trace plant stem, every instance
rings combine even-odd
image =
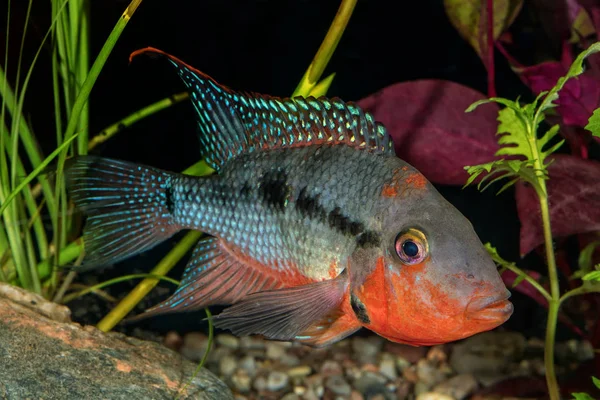
[[[554,360],[555,335],[560,304],[560,291],[552,239],[551,226],[547,194],[542,195],[538,193],[539,197],[545,243],[546,256],[547,260],[551,299],[549,300],[548,317],[546,331],[544,361],[545,365],[546,379],[550,400],[560,400],[560,392],[556,376]],[[542,187],[544,193],[547,193],[545,180],[539,179],[540,186]]]
[[[493,0],[487,0],[486,6],[487,8],[487,51],[486,55],[487,61],[487,73],[488,93],[488,97],[496,97],[495,80],[494,50],[494,23],[493,12],[494,14]]]
[[[125,317],[158,283],[160,279],[154,278],[146,278],[140,283],[113,309],[97,324],[97,328],[105,332],[109,331]],[[177,244],[152,270],[149,274],[162,276],[166,275],[183,256],[198,240],[203,234],[197,231],[191,231],[184,236]]]
[[[351,16],[357,1],[358,0],[342,0],[341,4],[335,17],[320,47],[308,68],[294,92],[292,97],[301,96],[307,96],[320,79],[340,40]]]

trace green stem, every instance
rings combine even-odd
[[[321,45],[314,58],[294,92],[292,97],[301,96],[306,97],[317,83],[320,79],[336,48],[348,23],[356,4],[357,0],[342,0],[341,4],[335,17]]]
[[[546,330],[544,362],[546,373],[546,378],[550,400],[560,400],[560,392],[556,376],[554,360],[555,335],[560,304],[560,291],[552,239],[551,226],[547,195],[542,195],[538,193],[540,202],[541,213],[542,219],[549,279],[550,283],[550,292],[551,298],[549,301],[548,318]],[[539,180],[540,186],[545,193],[547,193],[546,189],[545,180],[540,178]]]
[[[156,285],[160,280],[156,278],[147,278],[140,283],[113,309],[97,324],[97,328],[104,332],[108,332],[126,316]],[[183,256],[186,253],[192,248],[202,235],[202,233],[197,231],[190,231],[177,244],[152,270],[149,274],[162,276],[166,275]]]

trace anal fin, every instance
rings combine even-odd
[[[282,285],[274,276],[255,266],[249,265],[237,259],[228,249],[221,239],[213,237],[199,242],[196,246],[186,268],[180,285],[174,294],[167,300],[149,309],[134,319],[140,319],[153,315],[171,312],[192,311],[212,305],[228,305],[236,302],[247,295],[258,291],[274,289]]]
[[[338,277],[328,280],[292,287],[255,293],[249,295],[236,304],[226,309],[214,318],[215,325],[220,328],[229,330],[239,336],[259,334],[271,339],[280,340],[293,340],[312,325],[339,307],[345,295],[347,295],[348,279],[345,269]]]

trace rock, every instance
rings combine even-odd
[[[497,382],[506,376],[506,373],[510,368],[512,362],[520,360],[525,349],[526,341],[522,334],[514,332],[502,332],[492,331],[473,336],[455,345],[450,358],[450,363],[453,369],[460,374],[467,373],[472,373],[479,382],[485,386],[489,386]]]
[[[237,369],[232,377],[231,376],[231,381],[235,389],[240,392],[243,393],[249,392],[251,387],[251,379],[247,371],[241,369]]]
[[[196,364],[186,360],[182,356],[159,344],[131,338],[119,333],[105,333],[93,327],[70,323],[67,318],[68,313],[63,306],[56,306],[37,296],[4,284],[0,284],[0,353],[2,357],[2,367],[0,371],[0,398],[40,398],[41,394],[52,394],[52,398],[70,399],[81,398],[92,398],[129,399],[133,398],[172,399],[178,396],[183,399],[233,399],[232,393],[214,374],[204,369],[187,385],[196,368]]]
[[[437,385],[433,388],[433,392],[440,394],[445,394],[458,400],[462,400],[473,393],[478,388],[478,382],[472,374],[462,374],[453,377]]]
[[[446,379],[446,374],[441,370],[436,367],[432,362],[427,359],[421,359],[417,364],[416,371],[419,381],[428,386],[431,387],[441,382]]]
[[[405,380],[400,378],[400,379],[396,380],[396,399],[399,400],[404,400],[408,399],[410,394],[411,394],[412,384],[409,382]]]
[[[285,395],[280,399],[283,400],[301,400],[300,396],[297,394],[293,393],[289,393]]]
[[[335,394],[341,396],[348,396],[351,394],[352,388],[345,380],[342,376],[331,376],[326,379],[325,384],[325,388],[328,389]]]
[[[427,393],[422,393],[417,396],[415,400],[454,400],[452,397],[447,395],[438,393],[430,392],[425,392]]]
[[[237,367],[237,361],[235,357],[231,355],[227,355],[220,360],[219,365],[219,371],[221,375],[227,377],[227,376],[231,376],[235,371]]]
[[[381,360],[379,366],[379,372],[390,380],[395,380],[397,377],[396,365],[396,361],[392,355],[385,353],[381,355]]]
[[[312,370],[311,366],[303,365],[299,366],[289,369],[287,373],[290,378],[300,378],[305,377],[311,374]]]
[[[196,332],[191,332],[184,335],[183,339],[183,343],[179,351],[185,357],[190,360],[197,362],[201,360],[205,353],[208,345],[208,337],[202,333]]]
[[[398,371],[402,372],[407,368],[411,366],[411,363],[407,360],[401,357],[396,357],[396,367]]]
[[[216,343],[221,346],[234,350],[238,349],[240,345],[240,339],[237,337],[230,334],[220,334],[216,336]]]
[[[288,375],[282,372],[278,371],[271,371],[268,376],[267,381],[267,390],[272,391],[279,391],[287,388],[289,381]]]

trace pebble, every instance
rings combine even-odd
[[[371,372],[365,372],[359,379],[354,382],[354,387],[358,390],[364,395],[369,395],[370,400],[370,396],[381,393],[386,393],[387,389],[385,385],[387,381],[385,377],[377,373]]]
[[[300,378],[305,377],[311,374],[312,370],[311,366],[303,365],[302,366],[298,366],[290,369],[286,372],[290,378]]]
[[[228,348],[232,350],[236,350],[239,348],[240,344],[240,339],[237,337],[230,334],[220,334],[216,336],[216,341],[218,345]]]
[[[191,332],[186,334],[183,338],[183,343],[180,349],[180,353],[185,357],[193,361],[200,361],[204,355],[206,351],[208,343],[208,339],[206,335],[198,332]]]
[[[350,395],[350,400],[364,400],[364,398],[361,393],[355,390],[353,390]]]
[[[407,368],[411,366],[411,364],[409,361],[402,357],[396,357],[396,368],[401,372],[402,372]]]
[[[280,399],[283,400],[301,400],[300,396],[294,393],[289,393],[285,395]]]
[[[231,355],[228,355],[224,357],[219,361],[219,370],[222,376],[231,376],[235,371],[237,367],[237,361],[235,357]]]
[[[266,357],[272,360],[279,360],[286,352],[286,348],[282,347],[279,342],[267,342],[266,345]]]
[[[165,336],[163,343],[167,348],[177,351],[179,351],[179,350],[183,344],[183,339],[177,332],[173,331],[169,331]]]
[[[446,379],[446,374],[442,371],[436,367],[434,363],[427,359],[422,359],[418,361],[416,368],[416,373],[418,378],[420,382],[431,387],[441,382]]]
[[[244,336],[240,338],[240,348],[244,350],[263,350],[265,347],[265,341],[261,339],[257,338],[253,336]]]
[[[389,354],[385,353],[381,355],[381,360],[379,366],[379,372],[390,380],[395,380],[397,377],[396,362],[393,356]]]
[[[240,392],[245,393],[250,391],[251,385],[251,379],[248,372],[242,369],[238,369],[232,377],[231,381],[235,389]]]
[[[288,375],[282,372],[278,371],[271,371],[268,376],[267,381],[267,390],[272,391],[279,391],[284,389],[288,386],[289,380]]]
[[[262,376],[258,376],[254,381],[252,385],[255,390],[259,392],[265,391],[267,387],[267,382],[266,377]]]
[[[489,386],[504,378],[513,361],[519,360],[523,355],[526,344],[526,340],[522,334],[515,332],[492,331],[476,335],[465,340],[455,345],[450,358],[450,364],[455,371],[459,373],[472,373],[479,382],[485,386]]]
[[[450,396],[458,400],[462,400],[473,393],[478,387],[478,382],[472,374],[460,374],[449,379],[437,385],[433,388],[433,392]]]
[[[257,370],[257,366],[255,358],[252,356],[248,355],[244,357],[239,361],[239,368],[241,368],[247,371],[251,377],[255,377]]]
[[[283,366],[290,367],[296,366],[300,364],[301,363],[299,358],[295,355],[294,354],[284,353],[282,357],[280,357],[279,361]]]
[[[355,337],[352,338],[352,348],[354,352],[355,356],[357,360],[363,363],[375,363],[378,355],[383,345],[382,341],[376,339],[376,335],[369,338]]]
[[[437,345],[432,347],[431,347],[426,356],[427,359],[435,363],[439,363],[443,362],[447,360],[447,355],[444,349],[444,345]]]
[[[416,400],[454,400],[453,397],[443,394],[432,392],[425,392],[427,393],[422,393],[418,395],[417,394]]]
[[[342,376],[331,376],[326,379],[325,384],[325,388],[331,390],[334,394],[342,396],[349,396],[352,390],[351,386],[346,382]]]
[[[320,372],[323,377],[327,377],[332,376],[341,375],[343,374],[343,370],[341,365],[336,361],[330,360],[325,360],[321,366]]]

